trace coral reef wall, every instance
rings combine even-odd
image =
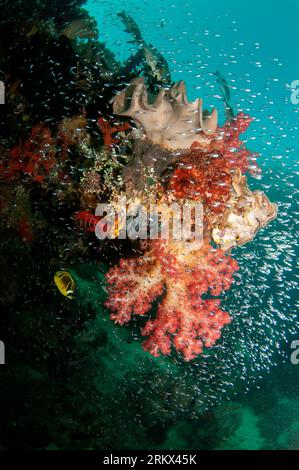
[[[0,340],[5,343],[7,364],[0,371],[0,447],[7,449],[106,449],[221,448],[241,442],[245,420],[251,423],[253,447],[268,447],[272,437],[268,418],[277,410],[284,426],[274,419],[275,438],[272,447],[297,446],[298,434],[295,420],[289,430],[288,403],[296,404],[296,387],[278,387],[278,371],[270,373],[278,362],[283,373],[290,337],[298,331],[292,265],[294,258],[293,223],[285,222],[296,210],[289,196],[289,181],[275,191],[266,176],[267,197],[247,172],[255,165],[240,138],[250,121],[249,117],[227,115],[228,122],[221,126],[216,112],[204,113],[201,100],[189,104],[183,82],[174,85],[166,58],[143,38],[138,26],[125,12],[118,16],[137,48],[128,60],[121,64],[103,42],[100,26],[84,7],[85,1],[65,0],[54,1],[22,0],[0,0],[0,78],[6,86],[6,103],[0,116],[0,268],[1,290]],[[98,202],[113,202],[122,194],[135,204],[191,200],[204,203],[205,245],[200,249],[186,249],[186,244],[156,241],[98,240],[94,234],[102,219],[94,213]],[[268,374],[266,410],[262,410],[261,396],[245,399],[245,394]],[[64,270],[72,281],[72,295],[61,295],[54,282],[55,274]],[[158,101],[163,112],[157,121],[153,118]],[[164,132],[170,124],[164,113],[171,117],[175,133]],[[183,126],[192,111],[196,112],[187,129]],[[268,197],[282,207],[276,220],[276,207]],[[292,384],[291,373],[286,370],[287,384]],[[131,320],[126,329],[118,326]],[[137,109],[131,108],[133,95]],[[140,120],[140,107],[146,112]]]

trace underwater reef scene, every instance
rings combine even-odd
[[[0,79],[5,85],[5,104],[0,104],[0,226],[1,290],[0,341],[5,347],[5,362],[0,370],[0,449],[122,449],[299,449],[299,366],[291,362],[292,342],[299,339],[297,262],[298,254],[298,107],[284,104],[290,90],[276,100],[282,108],[275,116],[273,87],[288,80],[285,76],[273,79],[280,60],[272,58],[271,80],[256,70],[256,81],[264,80],[265,88],[257,92],[243,61],[260,70],[257,41],[253,52],[243,52],[244,42],[234,42],[230,52],[219,45],[220,12],[209,32],[206,25],[212,14],[208,7],[202,26],[194,26],[194,17],[205,8],[190,0],[180,17],[178,2],[152,1],[153,14],[148,26],[141,22],[143,6],[133,2],[109,2],[77,0],[0,0]],[[188,207],[193,236],[197,221],[195,207],[201,207],[201,237],[175,237],[175,220],[180,224]],[[187,49],[173,44],[177,19],[187,21],[192,44],[197,51],[189,61]],[[154,207],[158,210],[157,220],[151,214],[144,227],[140,215]],[[152,231],[152,220],[156,220],[159,231],[169,221],[167,237]],[[213,54],[207,47],[217,42],[217,68],[209,63]],[[98,212],[100,203],[117,215],[112,224],[107,210]],[[129,223],[134,237],[121,236]],[[242,64],[240,73],[234,68],[239,57]],[[119,203],[124,200],[125,221]],[[238,31],[229,27],[229,37]],[[235,27],[236,21],[224,16]]]

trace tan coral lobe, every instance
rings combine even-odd
[[[264,227],[277,216],[277,204],[271,203],[265,194],[261,191],[256,191],[252,192],[248,187],[246,177],[241,174],[240,170],[237,170],[233,176],[231,206],[227,213],[226,220],[221,223],[226,227],[222,229],[215,227],[212,231],[212,237],[214,242],[220,245],[221,249],[226,251],[236,246],[240,246],[252,240],[255,236],[258,230]]]
[[[201,99],[198,99],[193,102],[188,102],[187,97],[185,82],[181,81],[172,86],[170,89],[161,88],[157,96],[148,96],[143,77],[132,80],[128,87],[119,94],[113,100],[113,112],[118,115],[131,117],[138,125],[142,127],[145,135],[152,143],[167,147],[171,150],[182,149],[189,149],[194,141],[205,148],[206,147],[210,137],[216,133],[218,121],[218,114],[215,108],[211,114],[207,111],[203,111],[203,103]]]

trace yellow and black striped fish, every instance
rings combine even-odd
[[[69,299],[73,299],[75,294],[76,286],[75,282],[70,273],[66,271],[59,271],[55,273],[54,277],[54,281],[58,289],[61,294]]]

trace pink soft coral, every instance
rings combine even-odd
[[[156,319],[149,319],[142,330],[142,335],[148,337],[144,343],[143,348],[155,356],[170,354],[172,342],[177,351],[182,353],[186,361],[191,360],[203,351],[203,346],[208,347],[213,346],[220,336],[222,327],[230,322],[230,316],[219,308],[220,303],[219,299],[202,299],[203,295],[208,293],[213,296],[219,296],[222,291],[229,289],[233,280],[233,273],[239,268],[236,262],[220,250],[213,249],[208,243],[199,251],[187,251],[179,245],[159,240],[151,242],[150,250],[143,257],[132,259],[121,260],[119,266],[112,268],[106,276],[108,283],[108,299],[105,305],[112,310],[111,319],[121,325],[130,321],[132,315],[145,315],[150,309],[153,301],[165,292],[163,299],[158,308]]]

